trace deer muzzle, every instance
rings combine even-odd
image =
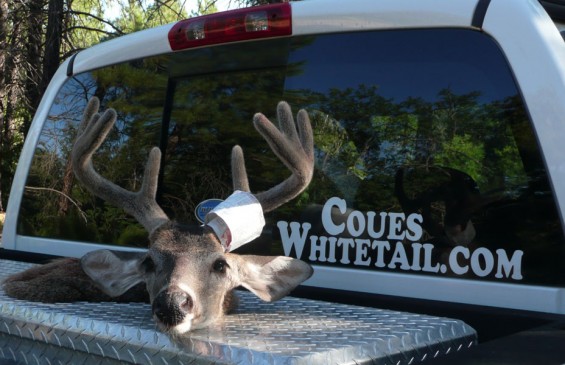
[[[186,292],[178,288],[173,287],[159,293],[153,302],[152,309],[154,315],[158,321],[168,328],[172,328],[182,324],[188,317],[192,318],[191,314],[194,306],[193,298]]]

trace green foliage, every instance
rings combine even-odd
[[[68,42],[64,44],[63,54],[66,55],[77,49],[84,49],[101,42],[108,36],[107,25],[104,21],[104,8],[103,3],[99,0],[73,0],[71,9],[73,16],[69,17],[68,32]]]
[[[122,246],[137,247],[147,247],[148,243],[148,234],[146,230],[142,227],[138,225],[129,225],[125,227],[116,241],[117,244]]]
[[[448,141],[443,142],[441,147],[435,157],[435,163],[444,166],[448,166],[467,173],[480,185],[484,183],[488,180],[488,174],[485,176],[484,163],[485,165],[484,156],[485,158],[484,144],[476,140],[469,134],[455,135]],[[514,149],[514,159],[517,151]]]
[[[116,27],[120,29],[123,33],[129,33],[134,32],[179,20],[189,17],[183,6],[184,2],[177,0],[172,0],[155,2],[130,0],[119,0],[120,16],[115,22]]]

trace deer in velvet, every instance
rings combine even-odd
[[[100,115],[98,98],[92,98],[86,108],[83,118],[84,129],[74,144],[71,157],[73,169],[79,181],[97,196],[123,209],[137,219],[149,233],[150,247],[146,253],[100,250],[92,251],[80,259],[68,258],[33,268],[8,278],[3,285],[7,294],[20,299],[48,302],[95,301],[143,301],[148,297],[157,326],[163,331],[178,334],[210,325],[234,308],[238,301],[232,289],[243,286],[265,301],[277,301],[313,274],[312,268],[303,261],[283,256],[239,255],[225,251],[214,231],[209,226],[190,227],[170,220],[155,200],[161,152],[157,147],[150,151],[141,188],[138,192],[130,192],[105,179],[95,171],[91,158],[113,127],[117,113],[110,108]],[[296,124],[288,104],[281,101],[277,107],[278,129],[261,113],[256,114],[253,120],[255,127],[278,157],[292,173],[287,179],[267,191],[254,194],[264,212],[270,211],[294,198],[308,186],[313,174],[313,136],[308,114],[303,110],[298,111]],[[242,149],[236,145],[232,150],[231,162],[234,190],[250,191]]]

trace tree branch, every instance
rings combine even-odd
[[[89,222],[87,220],[86,214],[82,210],[76,201],[66,194],[58,190],[50,188],[25,186],[26,191],[27,190],[36,191],[44,191],[53,192],[59,194],[63,196],[73,204],[77,209],[79,213],[85,222],[85,223]]]
[[[124,33],[121,29],[117,27],[111,22],[90,13],[76,10],[71,10],[67,11],[67,16],[70,12],[71,16],[72,14],[77,15],[81,15],[85,16],[90,17],[104,24],[108,25],[118,33],[119,35],[123,35]],[[112,34],[113,33],[105,32],[108,34]],[[91,29],[85,28],[87,29],[85,30],[93,30]]]
[[[101,29],[84,26],[74,26],[70,27],[66,27],[65,32],[69,32],[78,29],[94,32],[102,33],[107,35],[114,36],[119,35],[123,35],[126,33],[121,32],[121,30],[119,34],[112,32],[106,31]]]

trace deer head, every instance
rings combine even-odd
[[[98,115],[99,100],[92,97],[83,115],[84,130],[78,137],[74,145],[71,158],[74,172],[83,185],[95,195],[123,209],[137,219],[149,233],[150,246],[146,254],[105,250],[99,250],[88,253],[81,260],[82,269],[105,294],[114,297],[119,296],[137,284],[144,282],[148,291],[155,321],[162,330],[175,334],[205,327],[217,320],[233,306],[232,289],[241,285],[266,301],[274,301],[284,296],[302,282],[311,276],[313,271],[309,265],[299,260],[282,256],[265,256],[243,255],[227,252],[212,229],[208,226],[190,227],[169,219],[156,201],[156,192],[161,153],[158,148],[152,148],[146,165],[141,189],[137,192],[128,191],[107,180],[95,171],[91,158],[112,128],[116,119],[116,111],[109,109]],[[313,136],[308,116],[304,109],[298,112],[296,125],[288,103],[282,102],[276,107],[280,130],[276,127],[262,114],[255,114],[253,121],[256,129],[262,135],[273,151],[292,173],[287,179],[267,191],[255,194],[264,212],[271,211],[295,197],[307,187],[313,175]],[[249,192],[249,186],[242,149],[236,145],[232,151],[232,173],[234,189]]]

